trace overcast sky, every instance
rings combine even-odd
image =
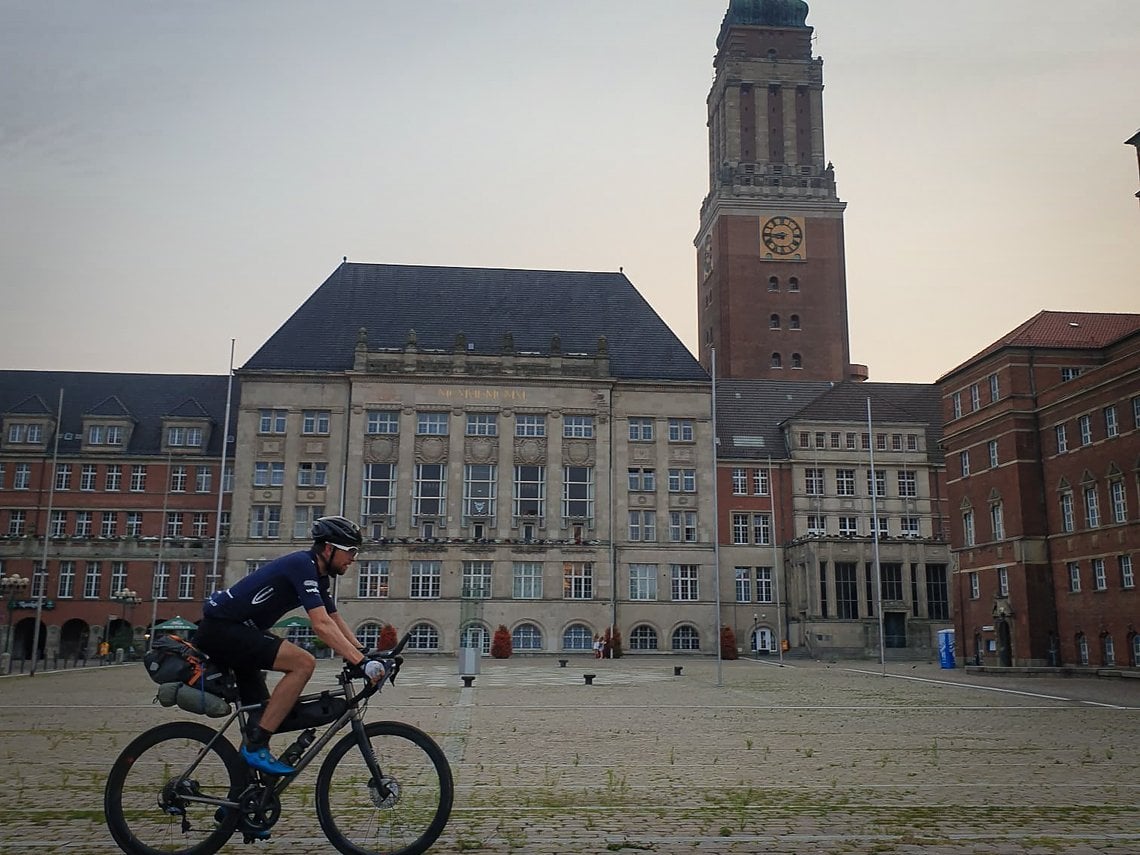
[[[359,262],[613,271],[620,267],[691,350],[696,348],[696,234],[700,202],[708,190],[706,104],[717,32],[728,0],[528,0],[162,3],[121,0],[0,0],[0,368],[225,373],[233,337],[239,367],[345,257]],[[930,382],[1041,309],[1140,312],[1140,187],[1135,150],[1122,144],[1140,127],[1140,2],[1135,0],[813,0],[809,17],[824,64],[826,146],[844,200],[852,359],[869,364],[873,380]]]

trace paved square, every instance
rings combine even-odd
[[[1140,851],[1140,680],[978,677],[927,665],[860,663],[741,661],[718,663],[704,658],[632,657],[608,662],[573,656],[563,669],[554,656],[484,662],[472,689],[462,689],[454,661],[411,655],[398,684],[373,701],[368,718],[405,720],[424,728],[445,747],[457,778],[456,808],[435,851],[507,853],[752,853],[756,852],[1133,853]],[[0,852],[114,853],[101,811],[104,776],[120,749],[147,727],[187,715],[151,704],[154,688],[138,664],[0,679],[0,751],[6,795],[0,805]],[[319,831],[312,805],[313,767],[284,796],[285,815],[268,842],[248,851],[310,854],[334,851]],[[313,685],[331,685],[335,664],[321,662]],[[243,852],[239,837],[222,851]]]

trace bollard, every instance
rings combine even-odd
[[[461,678],[462,679],[464,688],[471,688],[475,677],[474,675],[462,675]]]
[[[559,664],[559,667],[563,668],[567,667],[568,661],[567,659],[560,659],[558,660]]]
[[[682,672],[683,666],[674,666],[673,672],[675,676],[681,676]]]
[[[593,681],[597,674],[584,674],[585,685],[593,685]]]

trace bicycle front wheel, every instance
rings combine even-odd
[[[207,748],[217,732],[204,725],[190,722],[175,722],[150,729],[131,742],[115,761],[107,781],[104,798],[106,819],[110,832],[122,850],[130,855],[172,855],[210,855],[222,847],[233,833],[239,818],[238,810],[218,812],[217,800],[236,800],[246,785],[248,769],[235,748],[222,737]]]
[[[427,734],[412,726],[396,722],[374,722],[364,725],[368,746],[360,746],[355,733],[348,734],[332,748],[321,767],[316,786],[316,806],[321,827],[332,844],[344,855],[417,855],[426,851],[442,833],[450,814],[454,795],[454,786],[450,767],[442,750]],[[379,781],[374,777],[364,759],[364,750],[371,751],[381,772]]]

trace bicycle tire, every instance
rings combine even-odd
[[[348,734],[334,745],[321,766],[316,785],[316,805],[319,822],[327,838],[343,855],[421,855],[439,838],[449,818],[454,798],[454,785],[450,766],[441,748],[424,732],[410,725],[397,722],[371,722],[363,727],[385,778],[385,785],[396,785],[395,793],[382,793],[373,780],[361,754],[355,733]]]
[[[240,817],[238,810],[229,811],[220,824],[215,818],[216,809],[213,805],[193,803],[186,806],[191,826],[189,835],[182,831],[182,816],[170,814],[160,806],[163,790],[217,735],[216,731],[202,724],[190,722],[175,722],[158,726],[138,736],[121,752],[112,767],[105,786],[104,805],[107,825],[116,843],[129,855],[211,855],[219,850],[233,834]],[[218,738],[191,777],[197,792],[235,800],[247,785],[248,768],[228,739]]]

